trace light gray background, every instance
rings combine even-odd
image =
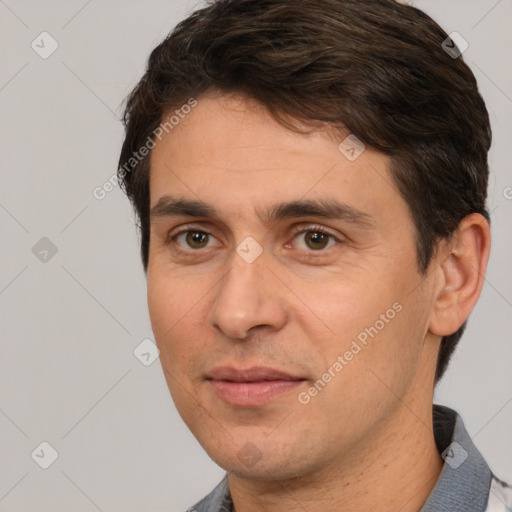
[[[177,22],[201,2],[189,0],[145,1],[46,1],[0,0],[1,69],[0,74],[1,148],[0,226],[2,234],[0,285],[1,326],[0,411],[0,511],[183,511],[205,494],[221,479],[223,471],[210,461],[183,424],[173,406],[158,360],[146,368],[132,353],[141,340],[152,337],[145,300],[145,286],[131,208],[118,188],[99,201],[91,193],[114,174],[124,131],[119,120],[121,102],[142,74],[149,52]],[[461,413],[474,440],[493,470],[501,477],[512,481],[512,449],[511,318],[512,314],[511,225],[512,196],[511,155],[512,84],[510,70],[512,1],[416,1],[449,32],[458,31],[470,44],[464,56],[475,73],[488,106],[494,130],[489,201],[492,212],[493,252],[483,293],[449,372],[437,391],[437,402],[455,407]],[[47,470],[40,468],[30,455],[42,441],[50,442],[60,456]],[[30,46],[43,30],[49,32],[60,46],[48,59],[42,59]],[[31,250],[42,237],[48,237],[59,251],[42,263]]]

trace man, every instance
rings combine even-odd
[[[212,459],[228,472],[217,488],[190,511],[458,511],[509,510],[512,490],[494,476],[472,442],[459,416],[447,407],[432,406],[434,386],[443,373],[481,291],[490,248],[489,216],[485,206],[491,134],[488,115],[473,75],[461,58],[454,41],[429,17],[417,9],[388,0],[217,0],[184,20],[151,55],[146,73],[129,98],[125,114],[126,136],[120,159],[119,178],[140,219],[142,259],[147,273],[149,312],[168,386],[181,417]]]

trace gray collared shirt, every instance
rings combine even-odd
[[[444,406],[434,405],[433,415],[434,433],[436,444],[445,462],[438,480],[431,493],[419,512],[512,512],[512,488],[494,476],[487,464],[473,443],[459,415],[454,411]],[[193,507],[189,508],[187,512],[233,512],[233,505],[226,476],[213,491]]]

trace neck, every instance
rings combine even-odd
[[[305,512],[362,512],[378,510],[383,511],[418,512],[433,488],[442,469],[442,461],[434,441],[431,402],[420,408],[418,403],[407,401],[407,405],[401,401],[390,419],[362,446],[354,446],[349,453],[345,453],[317,471],[287,481],[261,480],[256,481],[238,477],[232,474],[227,475],[236,512],[280,512],[284,510]]]

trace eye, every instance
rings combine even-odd
[[[298,231],[293,240],[297,240],[296,245],[298,249],[313,251],[319,251],[327,249],[335,245],[338,241],[333,235],[318,227],[303,230]]]
[[[177,234],[171,238],[176,242],[181,248],[194,250],[203,249],[212,245],[213,243],[214,237],[208,233],[198,230],[187,230]]]

